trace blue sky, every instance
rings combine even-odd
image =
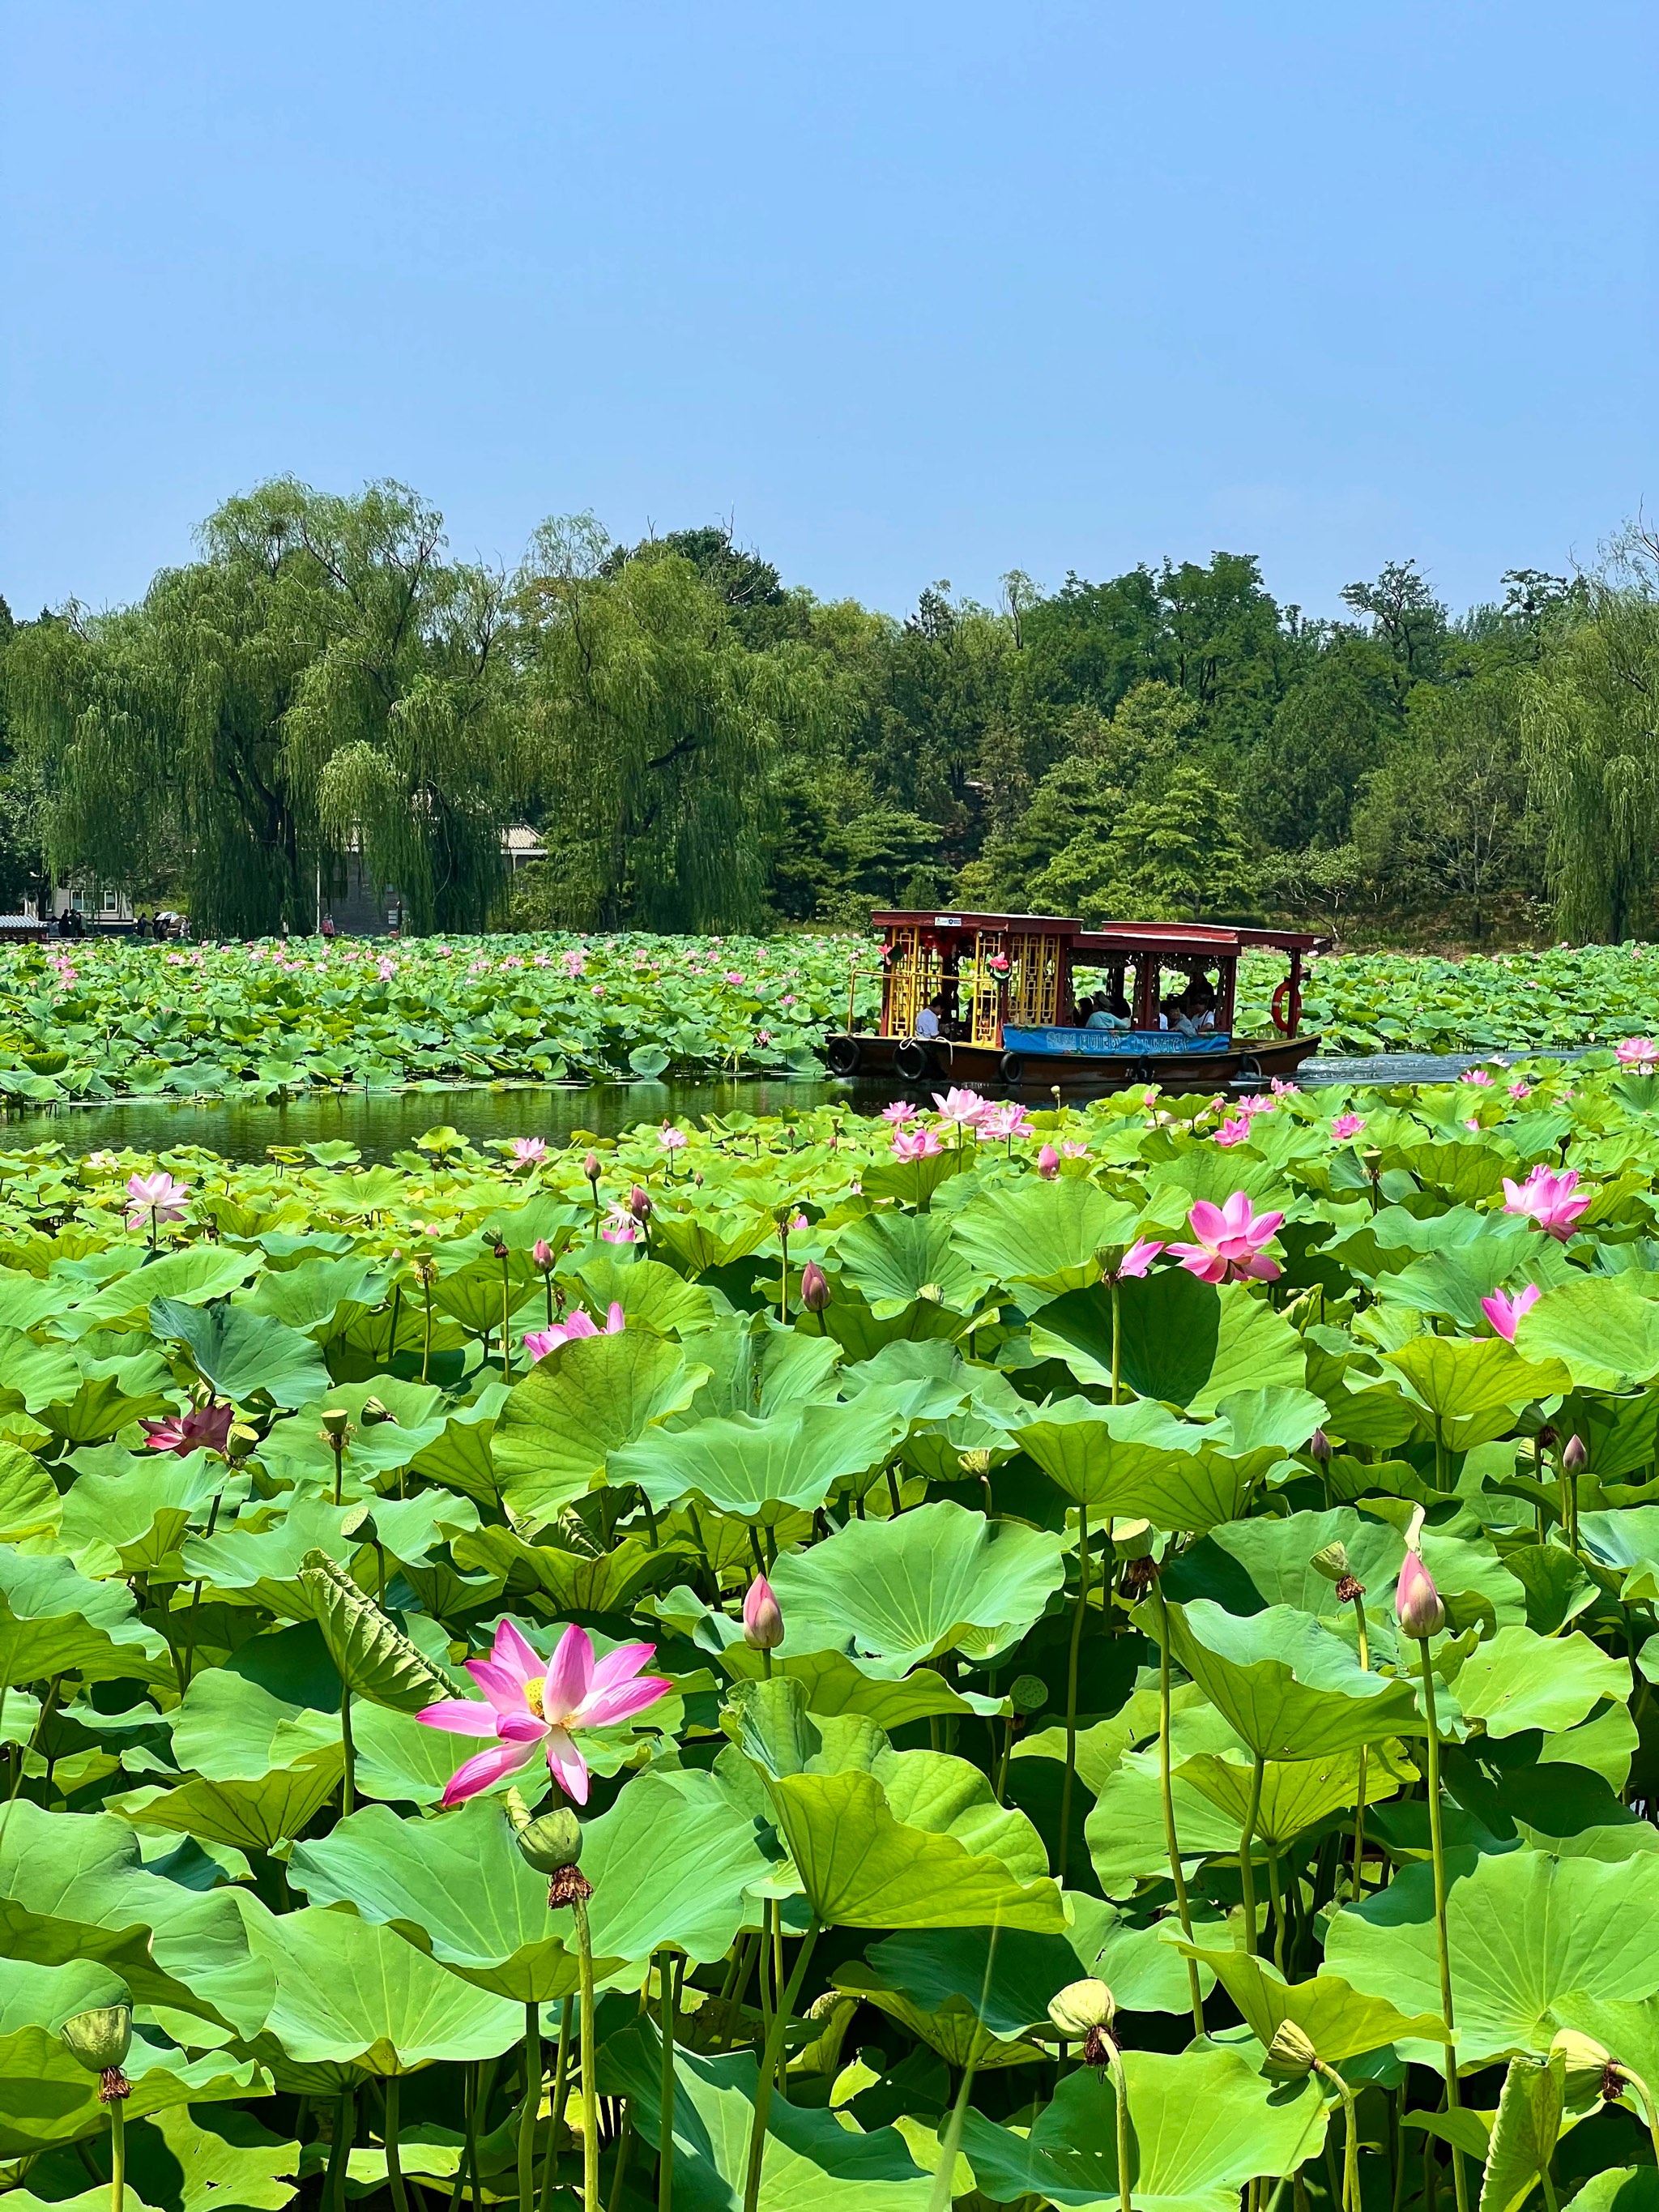
[[[1255,551],[1279,597],[1331,612],[1343,583],[1411,555],[1455,605],[1492,594],[1507,566],[1564,568],[1658,493],[1654,85],[1659,17],[1650,0],[1331,6],[1328,0],[951,1],[642,0],[454,7],[423,0],[62,2],[8,15],[0,87],[0,588],[21,614],[73,594],[95,606],[137,595],[220,497],[280,471],[335,489],[394,475],[442,507],[458,552],[512,562],[542,516],[591,507],[618,538],[726,516],[793,580],[902,611],[933,578],[986,598],[1014,565],[1048,586],[1152,559]]]

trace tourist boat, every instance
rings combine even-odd
[[[1075,920],[1021,915],[894,911],[873,915],[883,995],[878,1030],[856,1030],[853,1007],[860,962],[849,980],[848,1027],[827,1037],[827,1065],[836,1076],[1006,1086],[1038,1093],[1056,1088],[1098,1093],[1149,1081],[1170,1087],[1246,1085],[1291,1078],[1321,1039],[1300,1030],[1305,959],[1329,941],[1307,933],[1195,923],[1114,923],[1091,930]],[[1270,1035],[1240,1037],[1234,1030],[1237,963],[1245,951],[1283,951],[1288,969],[1272,996]],[[1126,1026],[1087,1027],[1078,1002],[1103,987]],[[1194,1034],[1164,1016],[1167,977],[1184,999]],[[939,1034],[918,1036],[923,1009],[932,1009]]]

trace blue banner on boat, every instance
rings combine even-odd
[[[1155,1055],[1207,1056],[1231,1049],[1231,1032],[1212,1032],[1191,1036],[1176,1030],[1115,1030],[1070,1027],[1022,1028],[1004,1024],[1003,1044],[1006,1051],[1032,1056],[1126,1056],[1142,1058]]]

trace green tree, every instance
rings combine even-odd
[[[1344,587],[1340,596],[1350,607],[1370,618],[1373,634],[1383,644],[1397,667],[1401,690],[1413,683],[1433,677],[1439,672],[1448,635],[1448,611],[1418,570],[1415,560],[1387,563],[1374,583],[1357,582]]]
[[[1269,726],[1240,765],[1240,786],[1255,834],[1267,847],[1283,849],[1340,845],[1348,838],[1352,804],[1364,778],[1380,768],[1401,726],[1397,694],[1384,655],[1373,641],[1343,629],[1334,635],[1279,705]]]

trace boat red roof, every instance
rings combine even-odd
[[[1061,938],[1079,954],[1121,955],[1145,951],[1237,953],[1256,949],[1313,952],[1325,948],[1331,940],[1313,933],[1228,925],[1164,921],[1117,921],[1097,929],[1086,929],[1078,919],[1023,914],[999,914],[954,909],[881,911],[872,915],[872,927],[883,931],[917,927],[935,932],[1015,932]]]

